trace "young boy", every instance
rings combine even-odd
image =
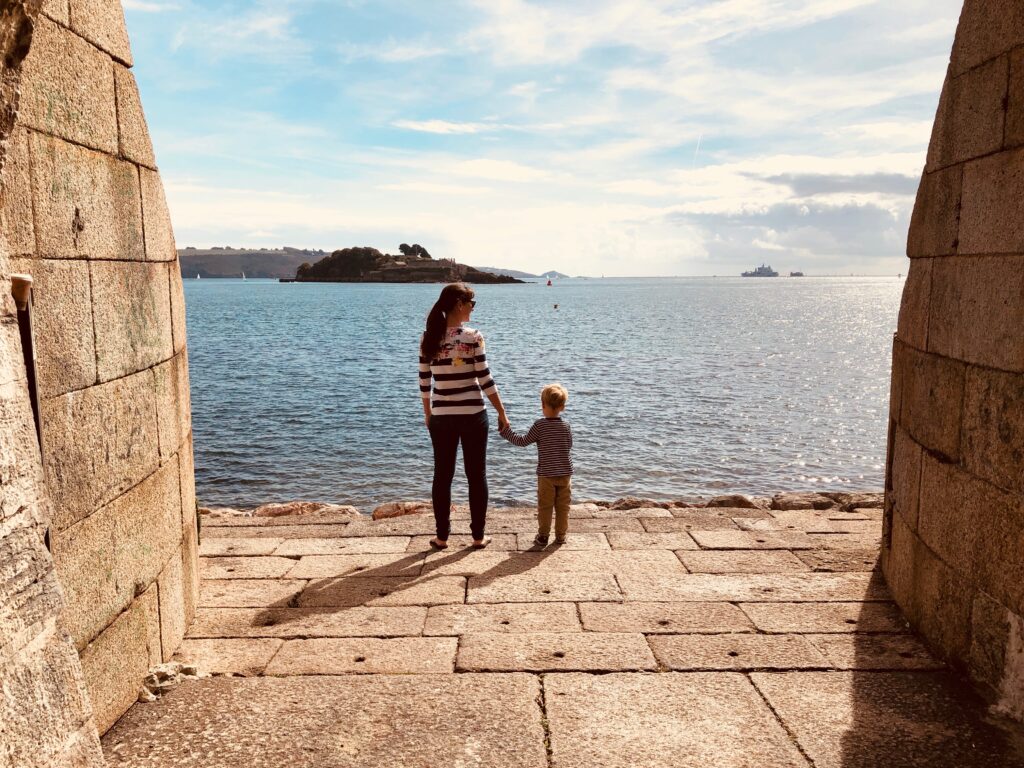
[[[548,544],[551,527],[553,507],[555,512],[555,544],[564,544],[567,537],[573,468],[571,455],[572,443],[571,426],[560,417],[569,396],[562,384],[554,383],[544,387],[541,392],[541,401],[544,418],[537,420],[525,435],[518,434],[507,424],[500,432],[501,436],[514,445],[524,447],[533,443],[538,444],[538,532],[534,540],[535,544],[542,547]]]

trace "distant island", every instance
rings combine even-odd
[[[183,278],[236,278],[244,276],[252,278],[291,278],[301,264],[322,258],[327,251],[285,247],[277,249],[249,249],[224,246],[205,249],[187,247],[178,250],[179,264]]]
[[[519,283],[523,281],[506,274],[497,274],[457,263],[451,259],[434,259],[425,248],[418,244],[403,244],[399,246],[400,255],[385,254],[372,247],[351,247],[337,250],[314,263],[304,262],[296,268],[294,282],[362,282],[415,283],[464,282],[480,284]]]

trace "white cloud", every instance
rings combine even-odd
[[[404,120],[397,120],[390,123],[395,127],[418,132],[447,135],[456,134],[472,134],[495,130],[501,127],[493,124],[474,122],[454,122],[443,120],[435,119],[422,121]]]
[[[150,13],[158,13],[178,10],[182,7],[176,3],[152,2],[145,0],[123,0],[122,4],[126,10]]]
[[[354,61],[364,59],[388,63],[404,63],[443,56],[452,53],[448,49],[424,42],[397,41],[392,38],[382,42],[374,44],[358,43],[346,43],[339,47],[339,51],[347,61]]]

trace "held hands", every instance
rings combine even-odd
[[[502,412],[498,414],[498,427],[499,431],[503,430],[508,427],[510,423],[505,413]]]

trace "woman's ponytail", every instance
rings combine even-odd
[[[471,300],[474,294],[472,290],[463,283],[454,283],[445,286],[437,300],[428,314],[425,331],[422,338],[420,354],[428,363],[433,361],[439,352],[446,328],[448,315],[460,300]]]

